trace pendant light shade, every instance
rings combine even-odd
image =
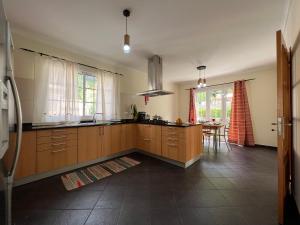
[[[126,32],[124,36],[123,52],[127,54],[130,53],[131,48],[130,47],[130,37],[127,33],[127,19],[130,15],[130,11],[128,9],[124,9],[126,10],[123,10],[123,14],[126,18]]]
[[[205,73],[206,66],[202,65],[203,66],[199,66],[198,65],[197,70],[199,70],[199,78],[197,84],[197,88],[202,88],[207,86],[206,82]],[[203,74],[200,72],[203,71]]]
[[[123,49],[124,53],[130,53],[130,36],[127,34],[125,34],[124,37],[124,42]]]

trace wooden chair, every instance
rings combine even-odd
[[[202,134],[204,135],[202,136],[203,142],[203,146],[206,140],[207,143],[208,141],[208,152],[210,148],[210,140],[213,135],[214,137],[214,133],[210,130],[212,129],[203,129]]]
[[[219,134],[219,139],[221,139],[221,137],[224,139],[226,146],[229,152],[230,151],[232,150],[230,143],[228,141],[229,125],[225,125],[223,131],[223,133],[221,134]]]

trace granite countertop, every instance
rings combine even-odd
[[[140,121],[140,122],[132,120],[123,120],[119,121],[99,121],[95,123],[93,122],[82,123],[78,122],[70,122],[57,125],[37,126],[33,126],[32,123],[23,123],[23,131],[45,130],[48,129],[56,129],[78,127],[98,126],[108,126],[122,124],[133,124],[131,123],[138,124],[147,124],[154,125],[167,126],[180,127],[184,128],[198,125],[202,125],[200,124],[190,124],[184,123],[180,125],[179,125],[174,122],[169,122],[165,124],[161,124],[156,122],[150,121]]]

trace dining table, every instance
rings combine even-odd
[[[220,147],[221,132],[221,128],[224,127],[224,124],[220,123],[212,123],[208,122],[210,123],[203,123],[202,125],[202,129],[204,129],[208,130],[213,131],[213,149],[217,152]]]

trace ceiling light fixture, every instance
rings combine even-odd
[[[199,70],[199,78],[197,82],[197,88],[202,88],[207,86],[206,82],[205,71],[206,70],[206,66],[202,65],[200,66],[199,67],[198,65],[197,70]]]
[[[126,34],[124,36],[124,42],[123,49],[124,53],[128,54],[129,52],[130,54],[130,37],[127,33],[127,19],[130,15],[130,11],[129,9],[125,9],[124,11],[123,9],[123,14],[126,18]]]

